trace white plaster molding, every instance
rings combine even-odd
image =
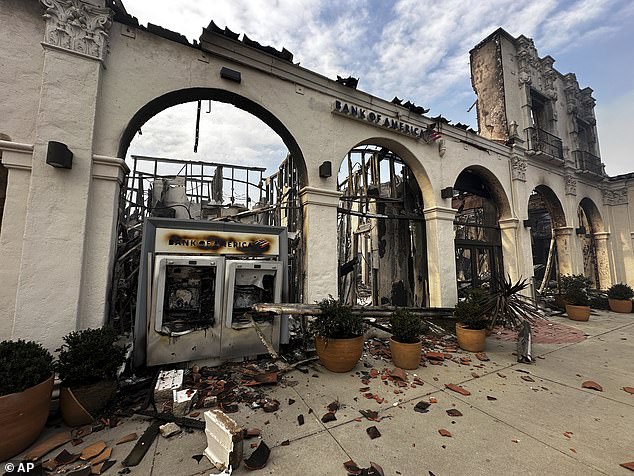
[[[592,234],[593,238],[598,241],[606,241],[609,237],[610,233],[608,232],[597,232]]]
[[[339,199],[342,195],[343,192],[307,186],[300,190],[299,195],[302,205],[317,205],[331,207],[337,207],[339,203]]]
[[[499,226],[501,230],[510,229],[515,229],[519,228],[520,219],[516,218],[505,218],[507,219],[502,219],[498,221]]]
[[[44,17],[46,21],[46,30],[44,43],[48,45],[102,60],[103,60],[107,51],[108,32],[112,24],[113,11],[108,8],[103,8],[88,4],[80,0],[39,0],[47,8]]]
[[[32,167],[33,155],[33,145],[0,140],[0,152],[2,152],[2,158],[1,162],[4,167],[8,169],[18,169],[31,171]]]
[[[97,179],[109,181],[115,181],[122,185],[125,176],[130,170],[124,159],[100,155],[93,155],[93,162],[92,175],[93,179]]]
[[[450,208],[437,206],[435,207],[431,207],[423,210],[423,213],[426,220],[437,220],[454,221],[457,210]]]

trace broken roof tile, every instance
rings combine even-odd
[[[584,381],[582,384],[582,388],[592,389],[597,391],[602,392],[603,390],[602,386],[596,382],[589,380],[588,381]]]
[[[448,389],[458,393],[464,396],[468,396],[472,394],[467,390],[460,386],[453,384],[449,383],[451,384],[445,384],[445,387]]]

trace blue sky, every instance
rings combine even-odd
[[[631,49],[634,44],[634,3],[629,0],[542,0],[519,2],[515,0],[448,0],[437,2],[414,0],[385,1],[375,0],[322,1],[314,0],[215,0],[206,2],[187,0],[123,0],[127,10],[143,24],[152,22],[196,40],[210,20],[235,32],[245,33],[252,39],[279,49],[284,46],[294,54],[294,61],[329,78],[351,75],[360,78],[358,89],[388,100],[396,96],[430,108],[429,117],[441,114],[453,121],[467,123],[476,128],[475,111],[466,112],[476,99],[471,87],[468,51],[500,25],[515,37],[521,34],[533,38],[540,56],[550,55],[556,60],[555,68],[563,73],[574,72],[582,88],[589,85],[594,91],[602,158],[610,175],[634,171],[634,164],[629,157],[631,147],[626,141],[634,113],[634,64]],[[203,115],[199,153],[192,153],[195,105],[178,106],[158,115],[143,128],[143,134],[133,142],[130,152],[201,160],[277,164],[286,152],[281,140],[256,119],[229,106],[216,104],[211,115]],[[224,123],[218,124],[217,117],[223,117]],[[244,120],[252,127],[245,128]]]

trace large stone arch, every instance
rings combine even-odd
[[[594,264],[596,275],[595,277],[590,276],[594,280],[597,287],[605,290],[612,285],[609,259],[608,244],[609,233],[605,228],[602,216],[594,201],[588,197],[584,197],[579,202],[578,207],[582,212],[586,219],[590,229],[584,231],[582,222],[579,223],[579,241],[585,241],[585,245],[590,247],[591,259],[595,260]],[[584,274],[588,275],[588,267],[586,262],[587,254],[582,244],[583,268]]]
[[[498,178],[490,169],[478,164],[473,164],[462,169],[455,179],[453,188],[489,198],[495,205],[496,210],[495,229],[485,227],[474,234],[483,236],[474,239],[472,231],[479,228],[464,226],[464,237],[460,232],[460,228],[456,228],[455,236],[456,262],[456,281],[459,294],[472,285],[478,286],[488,282],[491,286],[495,286],[498,279],[507,274],[513,279],[517,279],[519,275],[518,269],[517,238],[518,219],[514,217],[509,199],[504,187]]]
[[[542,286],[546,286],[553,270],[553,264],[556,264],[556,271],[559,275],[572,273],[571,242],[570,244],[571,230],[566,218],[564,208],[559,198],[551,186],[544,183],[539,183],[533,189],[539,196],[550,218],[550,238],[549,243],[539,240],[534,233],[539,233],[542,228],[541,220],[533,216],[531,223],[531,257],[534,261],[538,255],[541,259],[537,258],[537,262],[532,261],[533,267],[537,264],[543,265],[542,271],[548,273],[541,282]],[[552,261],[552,251],[556,249],[556,261]],[[526,205],[528,211],[530,200],[530,196]],[[534,273],[540,278],[541,271]],[[552,248],[555,243],[556,248]]]
[[[307,176],[306,164],[301,148],[291,133],[281,120],[263,106],[250,99],[233,92],[224,89],[196,87],[176,90],[164,94],[153,99],[139,109],[129,121],[121,135],[117,156],[122,158],[126,156],[130,144],[137,132],[148,120],[169,107],[199,100],[211,100],[231,104],[259,118],[280,136],[294,158],[302,183],[306,184]]]

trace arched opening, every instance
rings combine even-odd
[[[549,282],[557,279],[562,269],[567,270],[566,264],[560,262],[564,259],[570,259],[561,255],[557,245],[557,230],[566,226],[565,215],[560,201],[552,189],[544,185],[538,185],[530,195],[528,203],[528,223],[530,227],[531,243],[533,262],[533,275],[539,291],[543,292],[548,286]]]
[[[303,215],[299,200],[299,191],[306,183],[306,170],[303,155],[297,143],[283,123],[262,106],[249,99],[224,90],[204,88],[191,88],[168,93],[143,106],[129,122],[121,138],[118,156],[125,157],[131,171],[122,194],[118,229],[119,239],[114,279],[111,321],[123,330],[128,330],[134,321],[134,309],[143,221],[147,217],[161,217],[200,221],[226,221],[287,228],[288,234],[289,285],[286,301],[303,302]]]
[[[459,298],[463,297],[468,289],[475,287],[495,288],[497,281],[503,273],[502,248],[502,241],[499,223],[500,218],[510,216],[510,208],[502,187],[489,170],[474,165],[462,171],[457,178],[453,188],[452,208],[457,210],[454,222],[454,231],[457,287]]]
[[[342,194],[338,210],[339,295],[348,304],[362,304],[424,307],[429,305],[429,285],[427,271],[426,233],[423,212],[423,194],[414,173],[406,163],[404,159],[383,141],[376,140],[353,147],[343,160],[338,173],[338,189]]]
[[[580,244],[583,260],[583,274],[590,279],[593,285],[599,289],[605,289],[610,286],[609,279],[609,263],[607,253],[607,237],[601,215],[596,205],[591,199],[586,197],[581,200],[577,210],[577,214],[579,226],[576,231]]]

